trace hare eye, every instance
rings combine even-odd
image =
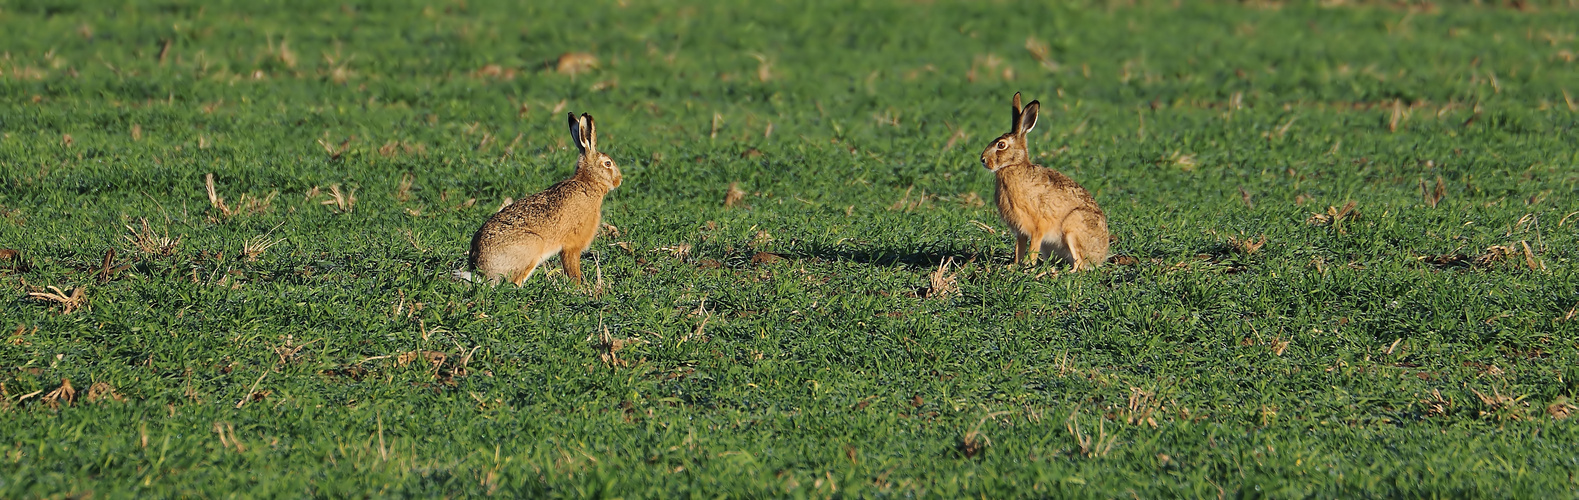
[[[999,141],[997,145],[998,149],[1003,150],[1003,149],[1007,149],[1008,145],[1006,141]]]
[[[603,166],[608,167],[612,166],[612,162],[609,160],[604,160],[603,162]]]

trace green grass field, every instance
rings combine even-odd
[[[1579,181],[1579,6],[1572,2],[1319,3],[781,2],[357,2],[70,2],[0,1],[0,249],[0,311],[0,497],[576,496],[1574,497],[1579,490]],[[499,206],[570,176],[575,156],[563,115],[596,115],[602,149],[620,162],[626,182],[605,201],[605,230],[582,263],[590,280],[578,288],[552,263],[523,287],[478,287],[454,281],[473,231]],[[987,141],[1007,130],[1013,92],[1044,103],[1031,154],[1089,187],[1109,215],[1119,261],[1091,272],[1008,268],[1013,242],[991,207],[993,178],[976,160]],[[723,206],[732,182],[745,194],[735,207]]]

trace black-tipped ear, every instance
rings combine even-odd
[[[1034,129],[1037,122],[1039,110],[1039,101],[1033,100],[1030,104],[1025,107],[1020,114],[1020,121],[1016,130],[1022,136]]]
[[[1020,126],[1022,113],[1021,98],[1021,94],[1017,91],[1013,97],[1013,104],[1011,116],[1011,131],[1017,132]]]
[[[569,123],[569,128],[574,142],[580,151],[585,154],[587,151],[583,137],[581,124],[574,113],[568,113]]]
[[[593,118],[590,114],[583,113],[582,116],[584,131],[584,138],[586,145],[586,149],[590,151],[597,151],[597,136],[595,124]]]

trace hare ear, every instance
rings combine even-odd
[[[1019,130],[1022,113],[1021,98],[1021,94],[1017,91],[1013,97],[1013,104],[1011,116],[1011,131],[1017,131]]]
[[[585,142],[581,124],[578,120],[574,113],[568,113],[569,123],[569,127],[573,140],[580,151],[584,156],[588,149]]]
[[[1022,111],[1020,115],[1020,120],[1016,128],[1017,133],[1023,136],[1034,128],[1037,122],[1039,110],[1039,101],[1032,100]]]
[[[581,117],[583,121],[583,140],[585,143],[585,149],[593,152],[597,152],[597,136],[595,124],[593,118],[590,114],[583,113]]]

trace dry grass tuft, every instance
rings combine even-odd
[[[1155,392],[1143,390],[1137,387],[1131,387],[1126,410],[1125,421],[1132,425],[1139,425],[1144,424],[1157,429],[1158,424],[1153,414],[1160,410],[1163,402]]]
[[[764,83],[768,82],[774,78],[773,67],[774,62],[761,53],[753,53],[751,56],[758,60],[757,77],[760,83]]]
[[[955,198],[957,202],[964,206],[971,207],[981,207],[985,205],[985,201],[975,191],[970,191],[956,196]]]
[[[21,254],[18,250],[6,248],[0,248],[0,269],[11,271],[25,272],[30,268],[23,259]]]
[[[929,276],[929,287],[924,290],[921,295],[928,299],[943,299],[951,295],[959,294],[960,290],[957,284],[958,265],[953,273],[948,273],[952,258],[945,257],[939,265]]]
[[[684,259],[688,257],[693,249],[692,245],[688,243],[682,243],[676,245],[658,248],[657,250],[667,252],[673,257],[677,259]]]
[[[1422,198],[1428,206],[1435,208],[1438,204],[1445,196],[1446,192],[1444,180],[1441,176],[1437,176],[1434,190],[1428,191],[1427,185],[1424,179],[1421,179],[1419,184]]]
[[[61,386],[45,395],[39,400],[53,409],[57,409],[63,404],[69,407],[75,399],[77,392],[71,384],[69,379],[61,379]]]
[[[411,194],[414,178],[410,172],[406,172],[402,176],[399,182],[395,196],[396,200],[402,203],[408,202],[411,198]]]
[[[399,156],[401,154],[415,154],[421,156],[427,155],[425,144],[412,144],[404,141],[390,140],[380,146],[377,152],[381,157],[391,158]]]
[[[1493,386],[1491,395],[1487,395],[1473,388],[1470,389],[1483,404],[1486,408],[1477,412],[1480,417],[1493,417],[1500,421],[1505,420],[1524,420],[1523,408],[1529,405],[1522,403],[1526,396],[1514,397],[1499,394],[1501,393]]]
[[[559,55],[554,67],[556,72],[567,75],[574,76],[590,71],[599,67],[599,62],[596,56],[588,53],[574,52]]]
[[[631,362],[620,357],[619,352],[628,346],[640,343],[644,344],[648,342],[639,338],[613,338],[605,326],[597,336],[597,340],[593,344],[593,348],[598,354],[599,361],[609,367],[618,368],[630,366]],[[594,339],[588,337],[589,341]],[[638,363],[646,360],[642,359]]]
[[[758,230],[755,234],[750,244],[752,248],[759,249],[766,246],[776,240],[767,230]]]
[[[781,255],[769,252],[756,252],[750,260],[751,264],[764,265],[778,263],[788,260],[787,258]]]
[[[112,280],[117,274],[131,268],[131,264],[116,265],[116,251],[112,248],[107,250],[99,268],[94,273],[99,284],[103,284]]]
[[[1307,224],[1318,226],[1338,226],[1343,220],[1357,218],[1361,215],[1356,209],[1356,202],[1350,200],[1341,209],[1336,207],[1328,206],[1326,213],[1314,213],[1306,220]]]
[[[1056,72],[1061,69],[1060,65],[1050,57],[1050,48],[1047,43],[1032,36],[1028,36],[1025,42],[1024,46],[1038,62],[1042,67],[1051,72]]]
[[[1545,268],[1544,264],[1535,258],[1532,250],[1527,241],[1520,240],[1520,242],[1527,267],[1532,270],[1544,270]]]
[[[501,81],[513,80],[518,72],[512,68],[505,68],[498,64],[488,64],[472,72],[473,79],[486,80],[490,79]]]
[[[1066,420],[1066,428],[1078,447],[1081,455],[1088,458],[1095,457],[1104,457],[1111,452],[1116,444],[1117,436],[1108,436],[1105,432],[1105,419],[1099,419],[1099,430],[1097,435],[1093,436],[1082,432],[1079,423],[1079,413],[1078,409]]]
[[[1485,252],[1473,259],[1474,263],[1479,266],[1486,266],[1501,261],[1507,260],[1517,253],[1517,249],[1512,245],[1495,245],[1487,248]]]
[[[943,152],[949,150],[962,140],[968,140],[968,134],[963,128],[957,127],[953,124],[945,121],[945,125],[952,131],[949,137],[943,148]]]
[[[1132,266],[1138,264],[1139,260],[1133,256],[1125,255],[1114,255],[1108,258],[1108,263],[1124,266]]]
[[[1267,243],[1267,237],[1263,234],[1255,238],[1231,236],[1228,239],[1229,244],[1236,250],[1241,253],[1247,255],[1253,254],[1260,250]]]
[[[236,435],[232,424],[228,422],[213,422],[212,427],[213,431],[217,434],[221,443],[222,449],[228,450],[233,447],[237,453],[244,453],[247,448]]]
[[[282,239],[272,239],[266,234],[255,236],[243,242],[242,253],[246,260],[250,262],[254,262],[266,252],[270,248],[285,240]]]
[[[967,459],[972,459],[983,455],[992,445],[992,441],[980,429],[987,421],[1009,413],[1000,411],[991,413],[981,418],[970,431],[963,434],[956,446],[957,450]],[[915,397],[919,401],[919,394]]]
[[[1489,246],[1484,253],[1473,258],[1473,265],[1484,267],[1501,261],[1512,260],[1519,256],[1523,256],[1525,265],[1532,270],[1545,270],[1545,265],[1535,258],[1532,250],[1526,241],[1520,241],[1516,244],[1500,245]],[[1464,259],[1464,256],[1450,256],[1440,256],[1433,258],[1433,263],[1449,259],[1449,264]]]
[[[978,430],[973,429],[962,436],[957,446],[959,452],[967,458],[972,459],[983,454],[991,444],[991,440],[984,434]]]
[[[1425,407],[1425,412],[1427,416],[1447,416],[1448,411],[1453,405],[1452,401],[1443,397],[1437,389],[1433,389],[1430,398],[1419,400]]]
[[[1398,126],[1404,117],[1404,111],[1403,106],[1400,100],[1395,99],[1392,104],[1391,115],[1388,125],[1388,129],[1389,133],[1396,133]]]
[[[317,140],[317,142],[324,150],[329,157],[331,161],[340,159],[349,149],[351,143],[355,138],[354,136],[344,139],[339,145],[335,145],[327,141],[327,131],[325,137]]]
[[[1181,151],[1175,150],[1166,157],[1161,159],[1159,163],[1171,165],[1177,167],[1186,172],[1192,171],[1199,165],[1195,154],[1191,153],[1184,153]]]
[[[1574,405],[1568,397],[1564,396],[1559,396],[1554,402],[1549,405],[1546,410],[1548,415],[1557,420],[1565,420],[1577,412],[1579,412],[1579,406]]]
[[[103,382],[98,382],[91,385],[85,397],[86,401],[91,403],[103,400],[123,402],[127,399],[115,391],[114,387],[107,383]]]
[[[267,52],[268,56],[289,69],[293,69],[297,66],[298,60],[296,53],[289,48],[288,41],[282,38],[278,45],[274,45],[271,40],[267,40],[268,46]],[[161,59],[162,61],[163,52],[161,52]]]
[[[332,205],[337,213],[347,213],[353,211],[357,199],[355,195],[356,188],[352,188],[347,192],[342,192],[339,184],[333,184],[330,186],[329,199],[320,202],[321,205]]]
[[[728,187],[725,194],[724,203],[724,207],[744,207],[743,201],[747,193],[740,188],[739,182],[732,182]]]
[[[182,241],[181,237],[170,238],[167,227],[164,234],[160,234],[152,230],[146,218],[141,218],[140,227],[128,225],[126,227],[131,234],[123,237],[143,254],[156,257],[166,257],[175,254]]]
[[[912,200],[911,195],[915,186],[908,186],[901,199],[887,208],[892,211],[896,211],[911,212],[925,205],[930,204],[932,200],[938,198],[936,195],[927,193],[923,190],[919,197]]]
[[[205,181],[206,193],[212,209],[218,214],[221,219],[234,217],[240,215],[252,215],[266,213],[272,208],[272,202],[278,194],[277,190],[262,198],[252,197],[246,194],[242,194],[237,204],[233,207],[227,204],[223,197],[218,194],[213,173],[205,174]]]
[[[75,287],[69,294],[54,286],[48,286],[46,292],[43,288],[28,292],[28,298],[44,302],[61,305],[61,314],[69,314],[86,306],[88,302],[86,298],[82,287]]]
[[[992,53],[976,55],[973,59],[971,67],[967,72],[966,78],[969,83],[974,83],[981,79],[997,77],[1005,81],[1015,80],[1015,71],[1013,65],[1008,63],[1002,58]]]

